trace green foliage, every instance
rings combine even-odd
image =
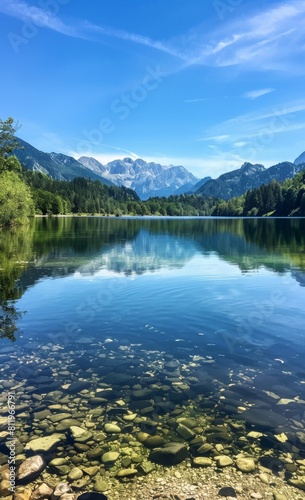
[[[20,176],[22,168],[18,160],[15,156],[9,156],[14,150],[18,146],[18,142],[14,136],[14,134],[18,126],[14,124],[14,119],[10,117],[4,121],[0,120],[0,227],[10,227],[17,225],[23,224],[27,221],[27,217],[34,214],[34,207],[30,190]]]
[[[216,203],[211,215],[228,216],[262,216],[266,215],[281,216],[305,216],[305,171],[299,173],[294,177],[285,181],[284,183],[280,183],[274,180],[268,185],[263,185],[258,188],[252,190],[248,190],[245,195],[228,201],[228,202],[223,201]]]
[[[4,157],[0,157],[0,173],[5,171],[21,173],[22,169],[21,165],[17,158],[14,156],[10,156],[6,158]]]
[[[28,226],[24,226],[13,230],[0,231],[0,338],[7,338],[14,341],[18,330],[16,323],[21,317],[22,313],[15,308],[15,301],[22,296],[23,290],[18,281],[28,262],[32,255],[32,248],[33,238]]]
[[[18,124],[14,124],[14,120],[11,116],[4,121],[0,119],[0,158],[5,158],[13,152],[16,147],[18,147],[18,142],[14,135],[19,126]]]
[[[23,171],[23,177],[32,190],[35,206],[35,211],[39,214],[54,214],[83,213],[109,215],[126,215],[124,214],[147,216],[153,215],[188,216],[209,215],[216,201],[211,198],[205,198],[199,195],[190,195],[172,196],[168,198],[152,198],[144,202],[140,200],[138,196],[133,190],[123,187],[107,186],[98,181],[93,181],[89,179],[77,178],[71,181],[60,181],[52,179],[42,173]]]
[[[9,172],[7,171],[0,174],[0,227],[10,227],[23,224],[28,221],[27,217],[34,214],[34,208],[30,190],[27,185],[23,182],[15,172]]]

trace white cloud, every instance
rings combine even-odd
[[[275,91],[275,89],[271,88],[264,88],[266,89],[255,90],[249,91],[244,93],[242,97],[244,98],[255,99]]]
[[[217,143],[221,143],[227,141],[230,137],[229,135],[225,134],[221,135],[211,136],[205,138],[201,138],[197,140],[200,142],[213,141]]]
[[[155,40],[149,37],[108,26],[97,25],[88,21],[80,20],[73,26],[68,25],[57,16],[48,13],[46,9],[29,5],[25,0],[2,0],[0,6],[0,12],[16,17],[25,21],[31,21],[38,26],[48,28],[69,36],[99,41],[101,37],[111,37],[127,42],[144,46],[172,57],[175,62],[179,61],[180,68],[173,69],[174,72],[185,69],[193,65],[205,65],[221,67],[237,65],[247,68],[253,66],[257,70],[285,70],[293,66],[294,70],[300,73],[304,72],[304,65],[296,63],[298,56],[302,53],[305,41],[305,32],[301,28],[305,23],[305,0],[287,0],[244,18],[221,24],[221,28],[208,32],[205,25],[198,25],[188,32],[172,39],[164,40]]]
[[[183,102],[187,103],[195,103],[200,102],[207,101],[207,98],[200,98],[196,99],[188,99]]]
[[[45,9],[29,5],[28,3],[22,0],[3,0],[0,4],[0,12],[19,19],[25,22],[32,22],[35,26],[40,27],[48,28],[52,30],[63,34],[67,36],[76,37],[80,37],[75,28],[64,23],[56,16],[50,13]]]

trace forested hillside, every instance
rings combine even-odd
[[[285,182],[281,183],[274,181],[267,185],[263,185],[255,189],[247,191],[245,195],[231,199],[227,202],[223,201],[217,203],[212,211],[212,215],[221,216],[262,216],[266,215],[271,216],[305,216],[305,172],[304,170],[291,179],[287,179]]]

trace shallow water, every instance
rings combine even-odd
[[[57,430],[55,425],[45,429],[35,414],[51,407],[51,413],[60,411],[54,405],[73,410],[81,423],[94,409],[103,408],[103,414],[92,418],[95,433],[109,421],[117,420],[126,434],[135,435],[141,428],[140,421],[125,428],[123,416],[134,411],[137,417],[156,421],[168,441],[184,441],[172,419],[179,416],[195,418],[199,430],[194,434],[204,434],[204,429],[225,423],[228,427],[225,434],[216,429],[214,438],[208,437],[208,442],[221,443],[233,454],[246,446],[239,440],[252,430],[262,433],[259,450],[270,450],[276,457],[287,452],[296,460],[305,458],[305,334],[305,219],[219,219],[72,218],[35,220],[27,231],[0,240],[1,291],[4,309],[12,307],[0,342],[1,382],[6,381],[2,389],[16,387],[20,415],[18,432],[31,438],[49,434]],[[68,440],[60,452],[69,455],[72,442]],[[81,380],[83,385],[68,386]],[[283,433],[284,443],[276,437]],[[16,338],[14,345],[7,336]],[[249,451],[254,451],[250,438]]]

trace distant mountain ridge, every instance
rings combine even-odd
[[[141,159],[132,160],[131,157],[113,161],[104,166],[94,158],[83,157],[78,160],[70,156],[60,153],[46,153],[41,151],[19,138],[18,139],[21,148],[15,149],[14,153],[24,167],[30,170],[40,172],[58,180],[71,180],[77,177],[82,177],[94,180],[98,180],[104,184],[109,185],[125,186],[134,190],[138,194],[141,199],[145,200],[151,197],[166,197],[175,194],[179,189],[179,195],[189,190],[200,180],[182,166],[164,166],[151,162],[147,162]]]
[[[90,157],[82,157],[77,160],[70,156],[60,153],[44,153],[23,140],[18,138],[21,148],[16,149],[14,153],[25,168],[34,171],[38,171],[58,180],[71,180],[77,177],[82,177],[97,180],[107,185],[124,186],[134,190],[143,201],[151,197],[167,197],[172,195],[191,194],[199,194],[204,196],[227,200],[245,194],[247,190],[257,188],[274,180],[281,182],[293,177],[298,172],[305,169],[305,151],[293,162],[283,162],[268,168],[260,164],[244,163],[240,168],[221,175],[216,179],[209,177],[200,180],[182,166],[164,166],[160,164],[139,159],[126,158],[115,160],[105,165]]]
[[[164,166],[160,164],[152,162],[147,162],[142,159],[137,159],[125,158],[121,160],[115,160],[105,165],[102,164],[95,159],[90,157],[81,157],[78,161],[91,170],[96,173],[100,173],[106,178],[118,186],[123,185],[136,191],[143,201],[151,197],[167,197],[174,194],[182,194],[188,191],[198,182],[197,178],[182,166]]]
[[[93,180],[98,180],[107,185],[112,185],[111,181],[87,169],[80,163],[72,157],[63,154],[53,153],[45,153],[37,149],[28,143],[19,138],[18,140],[20,148],[15,149],[14,154],[25,168],[29,170],[40,172],[47,175],[56,180],[71,180],[77,177],[89,178]]]
[[[303,163],[298,164],[287,162],[283,162],[266,169],[263,165],[259,164],[244,163],[241,168],[221,175],[221,176],[214,180],[209,180],[194,193],[205,196],[209,196],[226,200],[243,195],[247,190],[251,190],[259,187],[264,184],[268,184],[273,180],[280,182],[282,182],[289,178],[292,178],[297,173],[305,168],[305,164]]]

